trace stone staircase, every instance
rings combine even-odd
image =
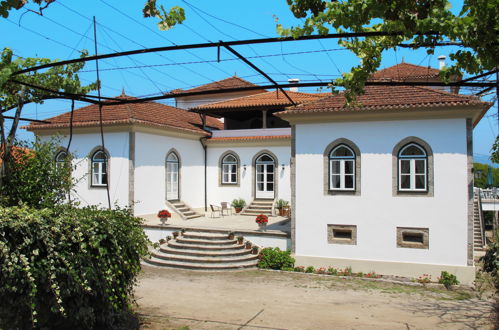
[[[178,200],[170,200],[172,201],[168,201],[168,202],[173,209],[180,215],[183,220],[187,220],[195,218],[201,217],[202,215],[194,211],[187,205],[182,201]]]
[[[474,196],[473,207],[473,246],[475,252],[481,252],[485,251],[484,246],[485,248],[485,240],[483,228],[484,225],[483,220],[483,214],[481,206],[481,202],[479,192],[475,192]]]
[[[274,202],[273,200],[259,199],[254,199],[249,206],[244,209],[241,213],[241,215],[247,215],[256,216],[260,214],[263,214],[268,216],[272,216],[273,214],[273,208]]]
[[[237,238],[229,239],[227,231],[221,231],[192,229],[180,234],[176,239],[170,239],[166,243],[160,244],[159,248],[151,251],[151,258],[144,260],[147,264],[163,267],[213,271],[220,270],[231,270],[255,268],[258,261],[258,255],[252,253],[252,248],[247,248],[244,240],[242,244],[238,244]]]

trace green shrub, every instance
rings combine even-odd
[[[147,254],[148,239],[141,227],[141,219],[132,217],[128,210],[100,210],[96,208],[82,208],[61,207],[39,210],[23,206],[6,208],[0,207],[0,298],[2,306],[0,310],[0,329],[25,329],[33,327],[55,329],[106,329],[114,327],[129,315],[133,289],[140,266],[140,259]]]
[[[246,203],[244,199],[240,198],[241,199],[234,199],[231,204],[232,207],[237,208],[244,208],[246,205]]]
[[[71,176],[73,166],[70,161],[62,163],[59,163],[63,165],[56,166],[55,157],[60,150],[58,139],[54,139],[46,142],[39,141],[32,143],[18,142],[16,145],[17,151],[15,157],[11,157],[7,165],[8,169],[7,175],[1,179],[0,200],[0,205],[5,206],[16,206],[21,204],[25,204],[35,208],[50,208],[66,201],[69,191],[74,187],[75,181]],[[72,158],[69,154],[68,160]]]
[[[304,266],[296,266],[298,267],[294,267],[294,272],[299,272],[303,273],[305,270]]]
[[[337,275],[338,274],[338,270],[337,269],[333,267],[329,267],[327,270],[327,274],[333,275]]]
[[[446,287],[445,288],[449,289],[454,285],[458,285],[459,283],[456,276],[453,274],[449,273],[445,271],[442,271],[438,281],[439,283],[444,285]]]
[[[315,272],[315,268],[313,266],[309,266],[305,269],[305,273],[313,273]]]
[[[294,267],[284,267],[280,270],[287,271],[291,272],[294,271]]]
[[[483,270],[491,275],[494,280],[494,284],[498,292],[499,290],[499,230],[497,230],[495,234],[495,238],[494,242],[490,243],[487,250],[485,255],[480,259],[483,263]]]
[[[259,255],[258,268],[280,270],[284,268],[290,267],[294,267],[295,259],[291,257],[291,251],[283,251],[276,247],[277,248],[266,248],[262,249]]]

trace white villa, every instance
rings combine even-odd
[[[187,219],[213,204],[240,198],[249,202],[289,200],[291,207],[291,249],[299,265],[351,267],[360,271],[416,277],[424,273],[439,276],[442,269],[456,274],[461,282],[469,283],[474,279],[473,244],[473,213],[472,130],[491,105],[476,98],[437,88],[398,86],[367,87],[355,106],[346,107],[344,96],[325,93],[303,93],[293,89],[287,92],[297,105],[293,106],[282,92],[259,90],[176,98],[177,108],[153,102],[128,104],[103,107],[105,149],[101,142],[97,104],[74,110],[73,137],[70,151],[76,155],[74,176],[80,179],[75,197],[83,204],[107,204],[107,184],[112,204],[132,207],[136,216],[154,214],[165,207]],[[376,72],[372,79],[400,81],[437,81],[439,70],[404,63]],[[41,138],[59,134],[63,136],[62,145],[67,145],[70,113],[47,119],[50,123],[32,123],[27,128]],[[189,90],[195,91],[254,85],[237,76]],[[243,213],[255,214],[249,207]],[[124,94],[118,98],[132,99]]]

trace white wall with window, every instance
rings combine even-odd
[[[135,132],[135,172],[134,187],[135,215],[154,214],[165,207],[165,200],[178,198],[193,208],[199,208],[204,207],[204,152],[198,135],[189,135],[172,132],[165,132],[161,134],[145,131]],[[178,163],[174,160],[178,156]]]
[[[208,188],[208,203],[218,205],[222,202],[230,202],[237,198],[243,198],[248,204],[255,198],[257,191],[257,175],[256,160],[261,156],[268,154],[275,158],[274,173],[271,178],[269,173],[264,179],[273,179],[272,188],[276,198],[280,198],[291,201],[290,176],[290,160],[291,156],[290,141],[286,140],[278,145],[269,144],[264,141],[260,141],[259,145],[253,145],[249,143],[241,143],[225,144],[222,146],[215,144],[208,144],[208,168],[207,172]],[[223,184],[220,175],[223,171],[223,164],[220,158],[226,156],[228,152],[232,152],[239,159],[239,174],[237,184]],[[261,158],[264,162],[269,160]],[[268,187],[268,183],[264,186]]]
[[[103,155],[95,152],[101,149],[101,138],[97,127],[93,133],[81,132],[76,128],[69,152],[74,155],[71,161],[75,167],[71,174],[77,182],[75,189],[77,193],[72,195],[72,199],[80,202],[82,206],[91,205],[99,205],[106,208],[108,204],[106,188],[105,182],[109,180],[109,186],[111,202],[112,206],[116,204],[123,207],[128,206],[128,174],[129,164],[128,157],[129,145],[128,132],[109,132],[105,133],[105,149],[109,157],[108,167],[104,168]],[[61,147],[66,147],[68,142],[68,137],[61,134]],[[56,161],[62,161],[64,155],[60,153],[56,155]],[[50,140],[50,135],[38,134],[40,138]]]
[[[316,123],[296,124],[296,255],[309,256],[365,260],[467,266],[467,235],[468,213],[466,123],[463,119],[401,120]],[[325,180],[331,189],[352,189],[353,176],[355,176],[353,150],[340,145],[329,153],[329,171],[324,165],[325,151],[331,142],[343,138],[352,141],[361,151],[361,194],[329,194],[324,188]],[[429,249],[398,248],[396,242],[396,227],[429,228]],[[351,225],[357,228],[357,245],[337,245],[328,243],[327,227],[331,224]],[[430,151],[418,142],[406,142],[394,156],[393,151],[397,144],[411,136],[418,137],[432,148],[432,165],[428,160]],[[430,190],[430,180],[432,194],[425,194],[425,190]],[[401,171],[393,170],[393,166],[399,166]],[[428,178],[430,170],[433,174],[433,179]]]

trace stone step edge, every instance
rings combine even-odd
[[[165,253],[175,254],[180,255],[205,256],[237,256],[251,254],[251,249],[235,249],[226,251],[222,250],[203,250],[181,249],[173,248],[166,246],[160,246],[159,251]]]
[[[156,252],[151,253],[154,258],[171,261],[187,262],[194,263],[231,263],[244,262],[258,259],[258,255],[252,254],[245,255],[239,256],[213,256],[209,257],[205,256],[190,256],[170,254],[159,251],[154,251]]]
[[[181,249],[193,250],[208,251],[223,251],[240,250],[244,250],[245,248],[243,244],[239,245],[215,246],[195,245],[191,244],[171,243],[170,242],[169,247],[171,247]]]
[[[213,265],[198,264],[192,263],[179,262],[167,261],[159,259],[153,258],[148,259],[144,259],[145,262],[151,264],[162,267],[179,268],[187,269],[206,270],[228,270],[233,269],[252,268],[256,268],[257,261],[255,261],[240,263],[225,264]]]
[[[185,244],[204,245],[224,245],[222,246],[228,245],[237,244],[237,240],[235,239],[229,240],[228,238],[226,239],[220,240],[200,239],[194,239],[186,238],[182,236],[179,236],[175,241],[179,243]]]

